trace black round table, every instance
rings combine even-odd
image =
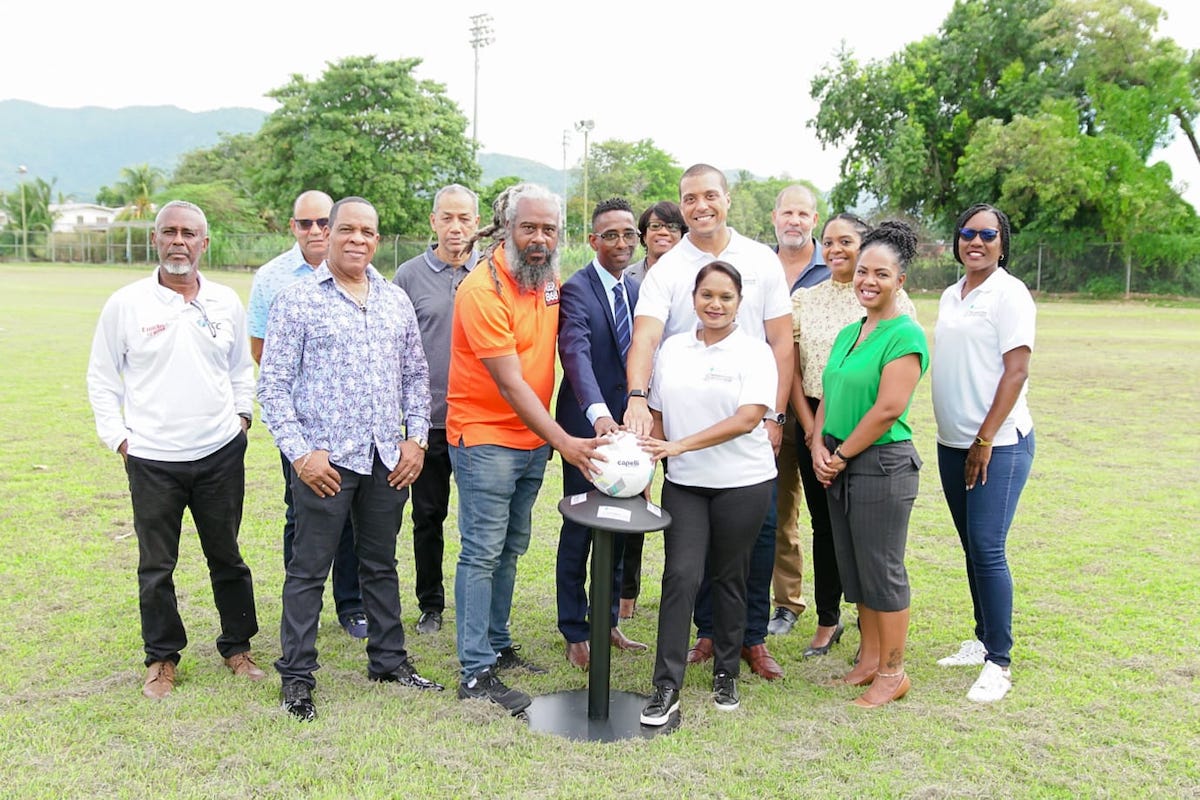
[[[611,627],[610,622],[614,568],[614,534],[644,533],[662,530],[672,523],[668,513],[642,497],[614,498],[593,490],[586,493],[566,496],[558,505],[560,513],[570,521],[586,526],[592,530],[592,554],[590,578],[590,653],[588,686],[586,690],[565,691],[536,697],[526,712],[530,728],[578,740],[607,742],[633,738],[648,738],[678,727],[678,714],[665,726],[654,727],[641,725],[640,712],[647,698],[636,693],[610,690]]]

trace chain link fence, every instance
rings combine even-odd
[[[1129,249],[1118,242],[1091,242],[1064,237],[1050,241],[1028,234],[1013,236],[1009,270],[1035,291],[1055,293],[1084,293],[1099,296],[1117,296],[1128,293],[1141,294],[1200,295],[1200,237],[1165,234],[1147,234],[1136,238]],[[0,233],[0,262],[116,264],[153,264],[158,259],[150,239],[151,223],[129,223],[116,228],[65,233],[30,231],[24,243],[18,230]],[[213,234],[204,263],[206,269],[254,270],[293,245],[289,234]],[[954,260],[951,244],[947,241],[924,244],[909,271],[908,286],[911,291],[939,292],[961,276],[961,266]],[[400,264],[423,251],[430,241],[390,235],[381,239],[374,262],[377,269],[390,277]],[[593,254],[586,244],[564,246],[560,259],[564,278],[589,261]]]

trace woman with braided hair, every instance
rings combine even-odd
[[[911,684],[903,668],[909,617],[910,592],[904,561],[909,516],[917,494],[920,459],[912,443],[907,414],[916,385],[927,368],[929,358],[925,334],[917,322],[901,311],[898,301],[908,266],[916,253],[916,235],[906,223],[888,220],[864,235],[853,279],[853,288],[866,316],[840,330],[823,373],[823,396],[816,413],[815,425],[822,435],[813,439],[811,453],[815,476],[826,488],[837,563],[846,601],[857,603],[861,632],[860,661],[835,683],[870,687],[853,702],[860,707],[874,708],[905,696]]]

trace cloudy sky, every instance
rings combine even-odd
[[[24,2],[6,7],[0,45],[0,99],[18,98],[58,107],[172,104],[195,111],[231,106],[274,108],[264,92],[285,84],[294,72],[316,79],[328,62],[350,55],[423,59],[417,76],[439,82],[470,118],[473,104],[474,58],[469,31],[471,14],[491,14],[494,43],[480,51],[479,134],[483,150],[521,156],[561,168],[567,131],[566,161],[573,165],[581,159],[583,143],[573,123],[593,119],[591,140],[651,138],[684,165],[703,160],[725,169],[744,168],[758,174],[804,177],[827,189],[836,181],[839,152],[823,150],[806,124],[816,111],[809,94],[810,80],[844,43],[862,60],[886,56],[908,42],[935,32],[953,0],[825,2],[644,2],[570,3],[535,0],[459,3],[293,0],[287,3],[217,0],[188,4],[129,0],[119,4],[92,4],[72,10],[66,22],[60,4]],[[1160,0],[1170,17],[1159,29],[1186,48],[1200,48],[1200,5],[1190,0]],[[1163,153],[1193,203],[1200,205],[1200,169],[1182,140]]]

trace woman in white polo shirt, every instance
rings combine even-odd
[[[975,639],[964,641],[958,652],[937,662],[943,666],[983,665],[982,672],[966,697],[979,703],[1001,700],[1010,688],[1013,586],[1005,551],[1007,535],[1034,458],[1035,444],[1032,421],[1026,401],[1028,371],[1035,335],[1035,305],[1025,284],[1007,272],[1011,232],[1008,216],[991,205],[981,204],[967,209],[957,220],[953,252],[964,268],[964,276],[942,294],[935,331],[935,356],[932,368],[932,391],[937,430],[939,471],[944,493],[965,552],[967,577],[974,609]]]
[[[657,351],[649,399],[654,425],[643,446],[658,459],[669,457],[661,504],[672,515],[672,524],[664,533],[665,560],[659,613],[654,692],[640,716],[645,725],[664,725],[679,705],[694,605],[707,560],[711,571],[714,623],[714,663],[713,700],[719,710],[736,710],[739,704],[736,682],[746,617],[745,587],[753,546],[768,510],[776,470],[773,451],[762,421],[774,404],[778,378],[773,354],[766,342],[743,333],[735,322],[743,291],[740,273],[727,262],[714,261],[698,271],[693,290],[694,310],[700,322],[695,329],[668,338]]]

